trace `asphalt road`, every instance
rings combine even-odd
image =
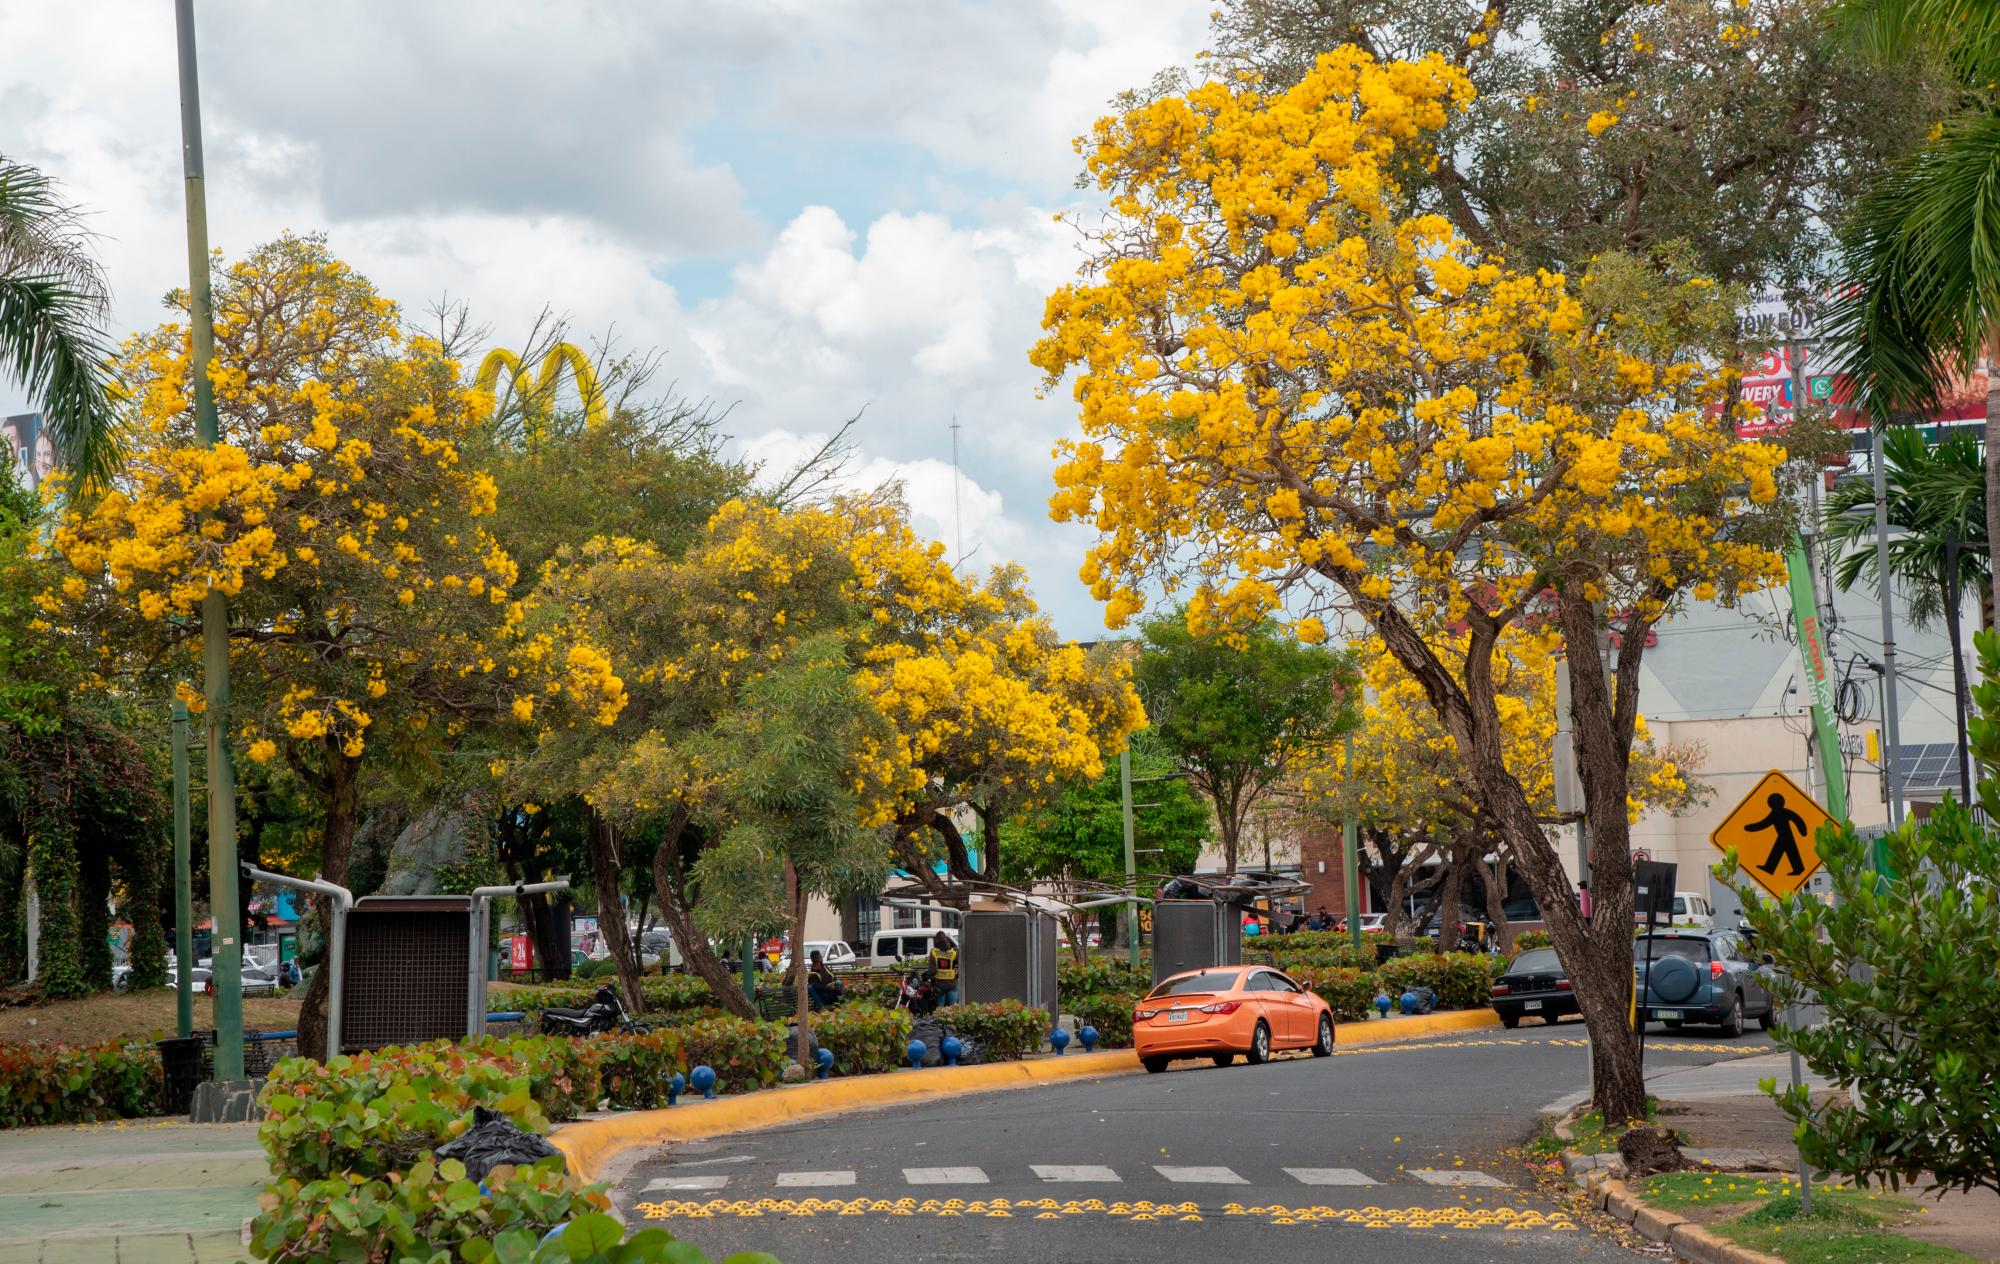
[[[1343,1262],[1633,1261],[1624,1247],[1596,1237],[1541,1194],[1513,1150],[1531,1135],[1539,1110],[1588,1082],[1584,1027],[1573,1022],[1344,1050],[1329,1060],[1289,1057],[1263,1068],[1180,1064],[1164,1075],[1130,1075],[943,1100],[912,1107],[823,1119],[736,1137],[667,1147],[642,1159],[615,1191],[620,1209],[633,1223],[658,1223],[719,1259],[735,1251],[766,1250],[790,1264],[1011,1258],[1042,1261],[1143,1262],[1315,1258],[1337,1252]],[[1771,1048],[1761,1033],[1729,1041],[1696,1029],[1667,1035],[1656,1029],[1649,1039],[1649,1070],[1711,1063]]]

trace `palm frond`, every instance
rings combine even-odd
[[[1937,140],[1895,165],[1860,202],[1844,233],[1840,251],[1843,279],[1824,326],[1829,358],[1859,383],[1862,405],[1880,421],[1930,410],[1936,403],[1940,386],[1972,361],[2000,318],[2000,114],[1955,119]]]
[[[98,329],[95,298],[56,275],[14,275],[0,270],[0,372],[16,375],[30,395],[40,401],[58,457],[84,486],[102,485],[118,462],[117,419],[106,388],[104,366],[109,353]]]
[[[36,168],[0,155],[0,274],[54,276],[65,280],[73,290],[94,300],[96,320],[108,320],[110,313],[110,290],[103,273],[90,247],[92,235],[84,226],[78,209],[62,197],[55,181]]]

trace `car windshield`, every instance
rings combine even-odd
[[[1648,944],[1652,944],[1651,955],[1655,960],[1668,956],[1679,956],[1695,962],[1706,963],[1710,958],[1709,944],[1707,940],[1698,938],[1654,936],[1636,939],[1634,945],[1634,962],[1644,962],[1648,955]]]
[[[1515,959],[1510,967],[1510,973],[1528,973],[1559,972],[1561,968],[1558,956],[1553,949],[1541,948],[1524,952]]]
[[[1676,897],[1673,902],[1673,914],[1676,916],[1685,916],[1688,912],[1688,901],[1684,898],[1680,897]]]
[[[1167,980],[1149,994],[1149,998],[1226,991],[1235,986],[1240,976],[1240,972],[1233,970],[1210,970],[1190,974]]]

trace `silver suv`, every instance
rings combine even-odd
[[[1767,963],[1735,933],[1674,932],[1643,935],[1634,940],[1634,960],[1643,985],[1639,1001],[1643,1022],[1661,1021],[1671,1031],[1686,1023],[1716,1024],[1725,1036],[1741,1035],[1748,1017],[1755,1017],[1766,1031],[1772,1027],[1776,1018]]]

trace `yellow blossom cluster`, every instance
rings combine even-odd
[[[1776,580],[1780,561],[1766,538],[1730,527],[1775,499],[1781,449],[1735,439],[1719,381],[1696,350],[1659,332],[1672,320],[1599,302],[1608,282],[1512,269],[1464,239],[1440,216],[1395,217],[1392,172],[1470,93],[1463,72],[1437,59],[1381,63],[1350,47],[1325,54],[1297,86],[1279,93],[1216,83],[1100,121],[1086,149],[1090,171],[1116,208],[1083,278],[1052,293],[1033,360],[1052,386],[1071,377],[1083,436],[1059,444],[1053,517],[1095,525],[1099,537],[1080,572],[1118,627],[1141,609],[1145,585],[1162,574],[1170,592],[1185,585],[1195,626],[1243,622],[1272,612],[1299,578],[1315,574],[1371,622],[1389,611],[1432,634],[1478,615],[1505,623],[1560,576],[1577,592],[1652,619],[1692,588],[1729,596]],[[1685,315],[1727,302],[1703,281],[1665,278],[1644,296],[1652,308]]]

